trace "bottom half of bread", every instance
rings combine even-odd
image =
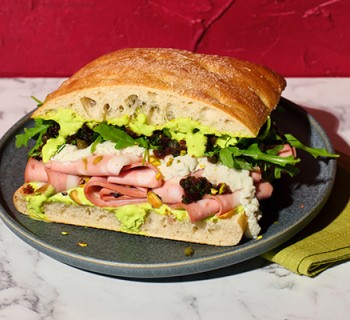
[[[230,246],[238,244],[241,240],[247,225],[247,218],[244,212],[237,213],[227,218],[211,220],[206,219],[196,222],[192,222],[188,220],[177,220],[171,213],[167,214],[161,214],[149,209],[143,223],[137,233],[138,235],[197,243],[220,246]],[[43,204],[42,210],[45,215],[45,221],[66,224],[96,228],[121,232],[129,232],[123,226],[116,216],[113,211],[95,206],[74,205],[57,202],[47,202]],[[26,195],[22,187],[15,192],[13,199],[16,209],[23,214],[30,215],[27,205]]]

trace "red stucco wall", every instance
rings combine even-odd
[[[0,76],[67,76],[92,59],[104,53],[124,47],[175,47],[205,53],[228,55],[261,63],[269,66],[286,76],[350,76],[350,1],[346,0],[230,0],[63,0],[0,0]]]

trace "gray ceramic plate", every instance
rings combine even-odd
[[[307,154],[299,153],[303,161],[299,167],[302,173],[293,179],[286,178],[279,182],[272,199],[262,204],[264,213],[262,238],[258,240],[247,240],[235,247],[220,247],[192,244],[195,253],[189,257],[185,256],[184,249],[190,244],[181,242],[143,237],[101,230],[36,221],[18,213],[12,203],[12,194],[23,182],[23,174],[26,162],[26,150],[15,148],[15,135],[21,132],[25,126],[31,126],[31,121],[27,115],[12,127],[0,141],[0,199],[2,219],[13,232],[30,245],[42,252],[62,262],[82,269],[107,275],[137,278],[158,278],[193,274],[221,268],[238,263],[257,256],[285,242],[308,224],[317,214],[326,202],[334,182],[336,167],[336,161],[315,160]],[[325,148],[332,152],[332,147],[327,136],[315,119],[299,107],[283,99],[281,104],[285,112],[275,112],[273,117],[278,120],[281,128],[286,132],[292,133],[305,143],[315,147]],[[78,246],[79,242],[88,243],[85,247]],[[61,232],[69,232],[64,237]]]

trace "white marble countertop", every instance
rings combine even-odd
[[[103,276],[76,269],[61,263],[37,251],[16,236],[0,221],[0,319],[12,320],[24,320],[117,319],[168,319],[266,319],[270,320],[293,319],[348,319],[350,312],[350,261],[334,266],[314,278],[310,278],[296,275],[275,264],[270,264],[260,258],[256,258],[233,266],[199,275],[158,280],[129,280]],[[283,96],[306,108],[322,124],[329,135],[336,149],[350,155],[350,78],[294,78],[288,79],[288,86]],[[56,88],[63,79],[42,78],[22,79],[0,79],[0,137],[4,134],[15,122],[36,107],[35,102],[30,99],[31,94],[43,100],[45,95]]]

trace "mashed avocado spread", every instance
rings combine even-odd
[[[50,185],[45,185],[48,187],[47,188],[40,190],[42,188],[36,183],[30,183],[34,190],[34,193],[31,194],[26,196],[27,206],[28,211],[30,217],[36,220],[41,220],[45,221],[47,220],[46,216],[43,212],[42,208],[44,204],[55,192],[54,187]]]
[[[29,183],[35,190],[33,194],[26,196],[27,203],[27,207],[30,217],[37,220],[47,221],[47,217],[43,212],[43,205],[46,203],[54,202],[72,205],[94,206],[85,196],[83,187],[79,187],[73,188],[64,192],[57,193],[55,194],[53,187],[49,186],[44,192],[38,192],[40,185],[36,183]],[[103,208],[112,212],[113,212],[122,225],[123,231],[130,233],[139,233],[142,226],[145,221],[150,210],[162,215],[172,214],[175,219],[179,221],[184,221],[188,220],[188,213],[184,210],[174,210],[164,204],[159,208],[154,208],[147,202],[144,203],[132,204],[116,208],[108,207]],[[79,204],[69,195],[73,192],[75,192],[80,203]]]
[[[64,144],[67,136],[71,135],[81,128],[85,121],[71,110],[67,109],[59,109],[55,112],[51,112],[46,115],[46,118],[52,120],[56,121],[60,126],[59,137],[49,139],[43,147],[42,150],[42,157],[44,162],[48,162],[51,157],[54,156],[60,146]]]

